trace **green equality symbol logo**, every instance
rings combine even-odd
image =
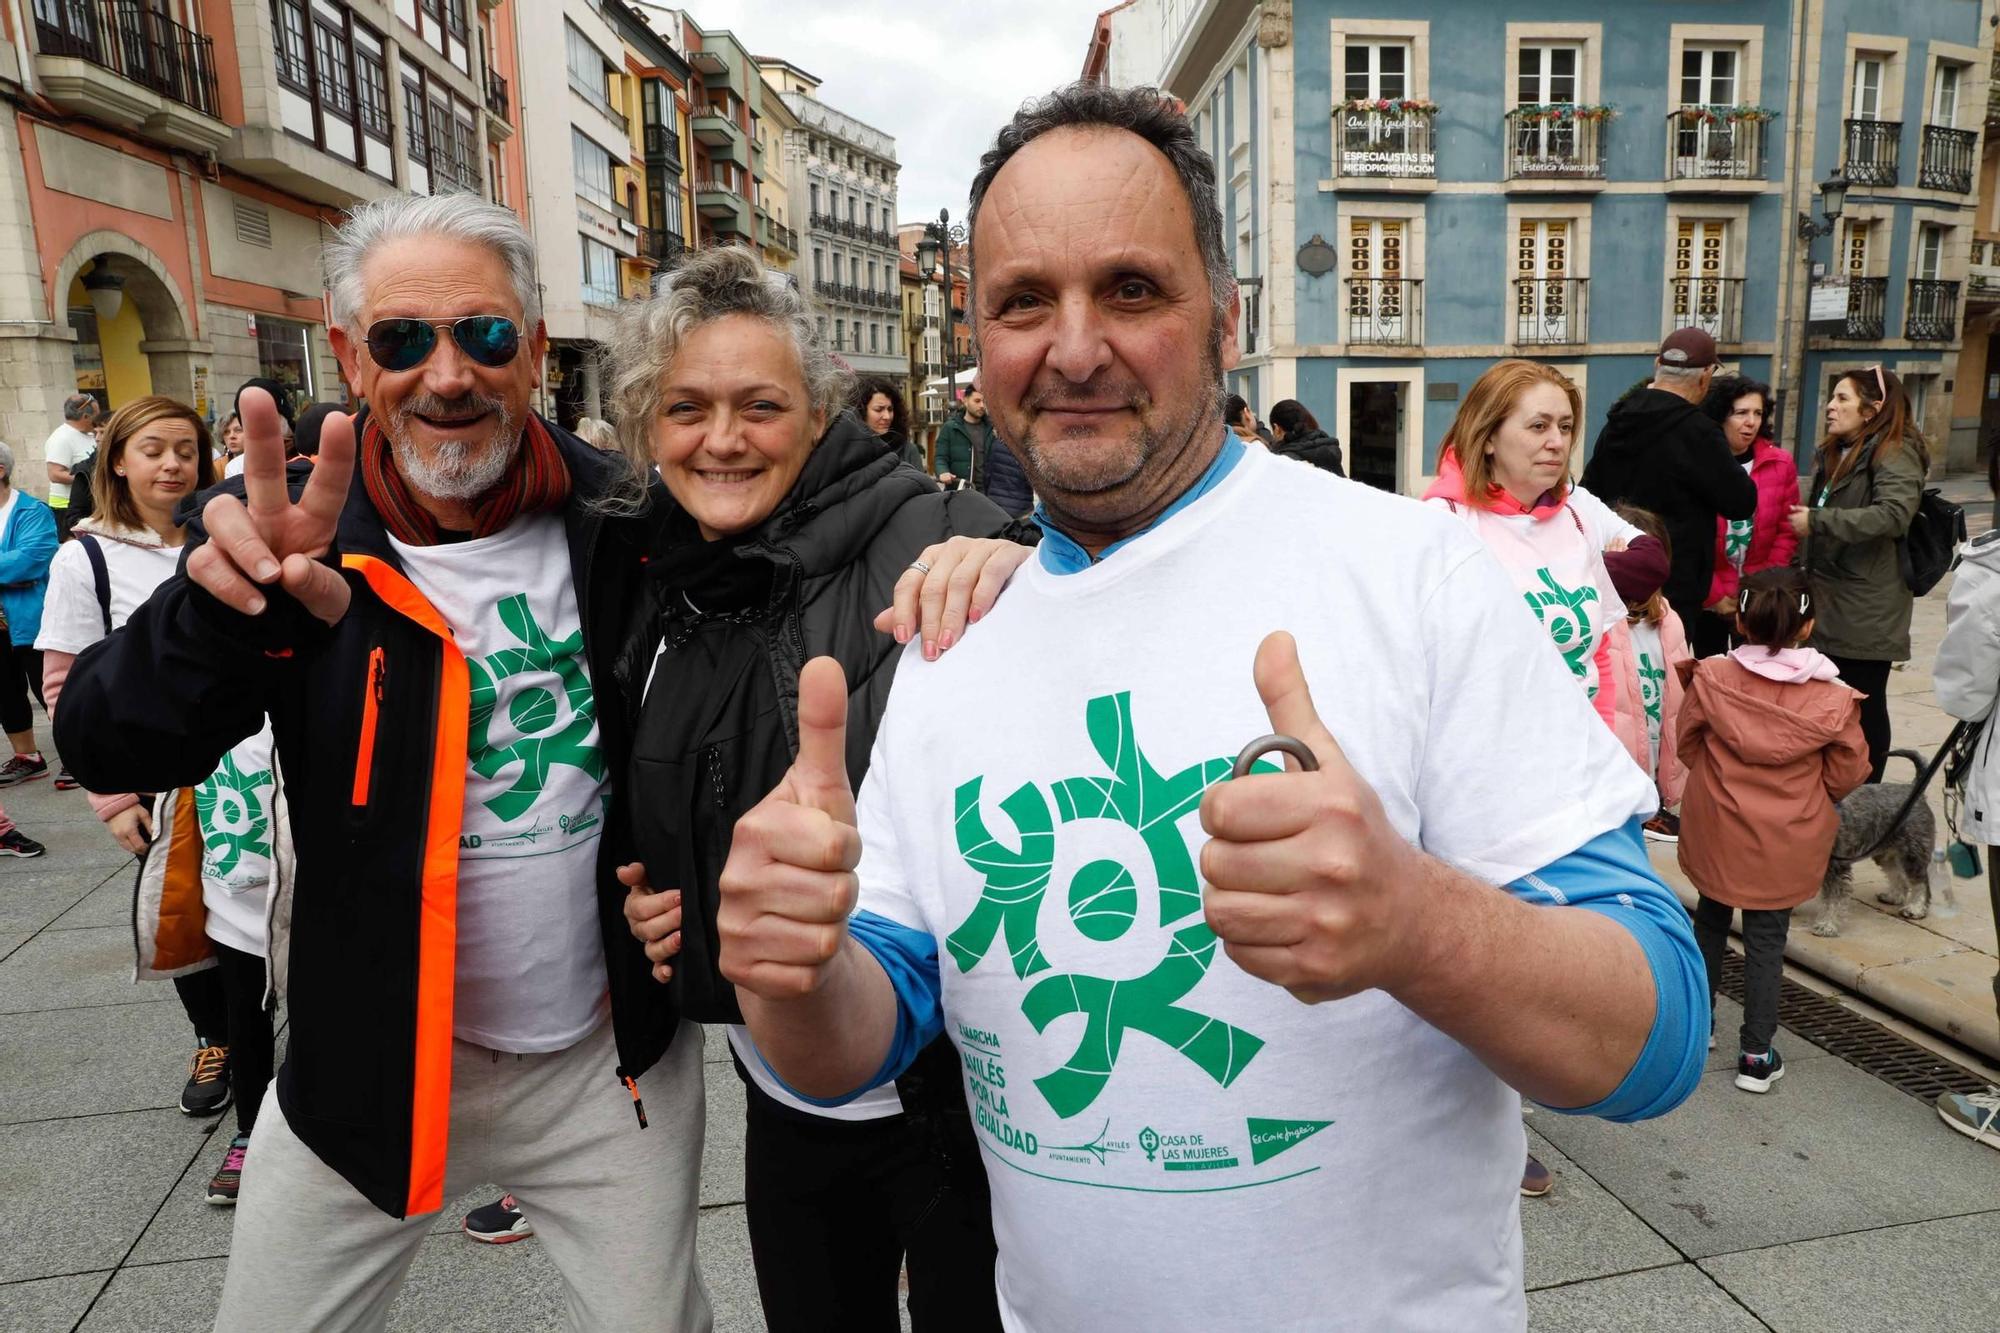
[[[1053,973],[1035,982],[1020,1007],[1039,1033],[1065,1014],[1083,1014],[1086,1028],[1066,1062],[1034,1083],[1054,1112],[1067,1119],[1090,1106],[1108,1082],[1128,1032],[1142,1032],[1174,1049],[1223,1087],[1231,1084],[1264,1045],[1261,1038],[1183,1003],[1212,965],[1218,942],[1202,918],[1199,881],[1192,852],[1176,823],[1195,809],[1207,787],[1229,775],[1231,757],[1207,759],[1168,775],[1156,770],[1134,738],[1130,692],[1092,698],[1085,707],[1086,733],[1108,772],[1054,782],[1048,790],[1024,783],[999,803],[1018,833],[1015,845],[1006,845],[989,830],[981,806],[982,778],[974,777],[955,790],[955,836],[960,855],[984,880],[979,900],[944,944],[962,973],[980,964],[1001,938],[1014,974],[1024,980],[1052,969],[1039,941],[1038,920],[1053,872],[1057,823],[1112,819],[1137,831],[1153,863],[1143,878],[1115,860],[1092,860],[1077,872],[1068,888],[1067,908],[1081,936],[1105,944],[1123,936],[1139,916],[1139,882],[1152,882],[1159,891],[1159,925],[1173,928],[1161,959],[1141,977],[1118,980],[1082,972]]]
[[[223,877],[233,872],[244,855],[270,856],[270,817],[256,793],[275,784],[270,768],[245,773],[236,762],[233,754],[225,754],[216,771],[196,788],[194,794],[196,813],[211,873]]]
[[[601,781],[606,771],[600,748],[589,740],[595,721],[595,699],[582,661],[582,629],[562,640],[554,640],[536,620],[523,593],[499,602],[498,618],[522,646],[503,649],[482,659],[467,658],[470,687],[468,749],[472,770],[490,779],[517,762],[521,768],[510,787],[484,804],[497,818],[509,822],[530,810],[544,789],[550,768],[559,763],[572,766]],[[510,745],[496,746],[490,743],[491,725],[508,681],[529,674],[556,675],[568,706],[569,719],[565,724],[556,694],[536,684],[517,689],[507,703],[507,717],[521,736]]]

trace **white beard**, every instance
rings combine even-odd
[[[413,489],[436,499],[459,502],[471,501],[489,492],[505,474],[520,448],[521,432],[510,416],[503,412],[488,443],[478,448],[456,440],[438,443],[429,456],[406,438],[391,437],[396,447],[394,463]]]

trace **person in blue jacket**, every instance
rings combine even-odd
[[[14,486],[15,459],[11,447],[0,441],[0,617],[4,617],[6,633],[0,637],[0,727],[5,730],[13,752],[0,766],[0,788],[45,775],[49,767],[35,744],[31,701],[41,700],[41,655],[33,647],[41,622],[43,599],[58,539],[54,514],[48,505]]]

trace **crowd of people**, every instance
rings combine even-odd
[[[1572,480],[1582,403],[1570,380],[1538,362],[1496,363],[1465,394],[1421,505],[1343,479],[1341,448],[1303,403],[1224,396],[1239,321],[1210,162],[1181,114],[1152,94],[1076,84],[1022,108],[980,162],[969,214],[981,372],[926,448],[893,381],[848,377],[818,334],[809,298],[740,247],[694,252],[627,308],[606,354],[607,415],[566,430],[531,409],[546,357],[532,242],[513,213],[466,195],[385,198],[354,209],[326,251],[332,335],[358,414],[247,383],[219,430],[173,399],[72,400],[48,452],[52,506],[19,492],[0,445],[0,607],[7,617],[2,785],[42,776],[30,696],[110,835],[134,854],[137,975],[175,980],[195,1037],[182,1110],[238,1117],[208,1196],[239,1211],[217,1327],[379,1327],[436,1212],[483,1180],[507,1192],[463,1221],[476,1240],[542,1238],[576,1327],[708,1327],[694,1241],[705,1108],[700,1026],[720,1026],[745,1094],[746,1208],[760,1297],[772,1329],[895,1328],[901,1273],[917,1329],[1082,1328],[1108,1307],[1136,1326],[1180,1324],[1192,1302],[1232,1327],[1306,1327],[1337,1306],[1362,1326],[1524,1327],[1518,1197],[1553,1185],[1526,1149],[1519,1103],[1628,1122],[1669,1113],[1701,1077],[1731,913],[1742,911],[1746,988],[1735,1085],[1772,1087],[1778,976],[1790,914],[1819,885],[1844,797],[1887,758],[1886,670],[1907,655],[1911,600],[1895,556],[1929,464],[1898,379],[1877,366],[1840,379],[1808,489],[1767,431],[1770,389],[1720,370],[1707,334],[1676,330]],[[1974,553],[1954,590],[1939,699],[1981,717],[2000,693],[2000,559]],[[2000,1100],[1940,1102],[1946,1122],[2000,1147]],[[1673,844],[1700,904],[1684,910],[1649,862],[1647,841]],[[43,852],[0,814],[0,852]],[[1275,1225],[1300,1263],[1263,1263]],[[2000,791],[1990,737],[1974,782]]]

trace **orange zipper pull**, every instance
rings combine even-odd
[[[621,1065],[615,1072],[617,1078],[630,1094],[640,1127],[644,1129],[649,1127],[645,1110],[634,1079],[627,1075]]]

